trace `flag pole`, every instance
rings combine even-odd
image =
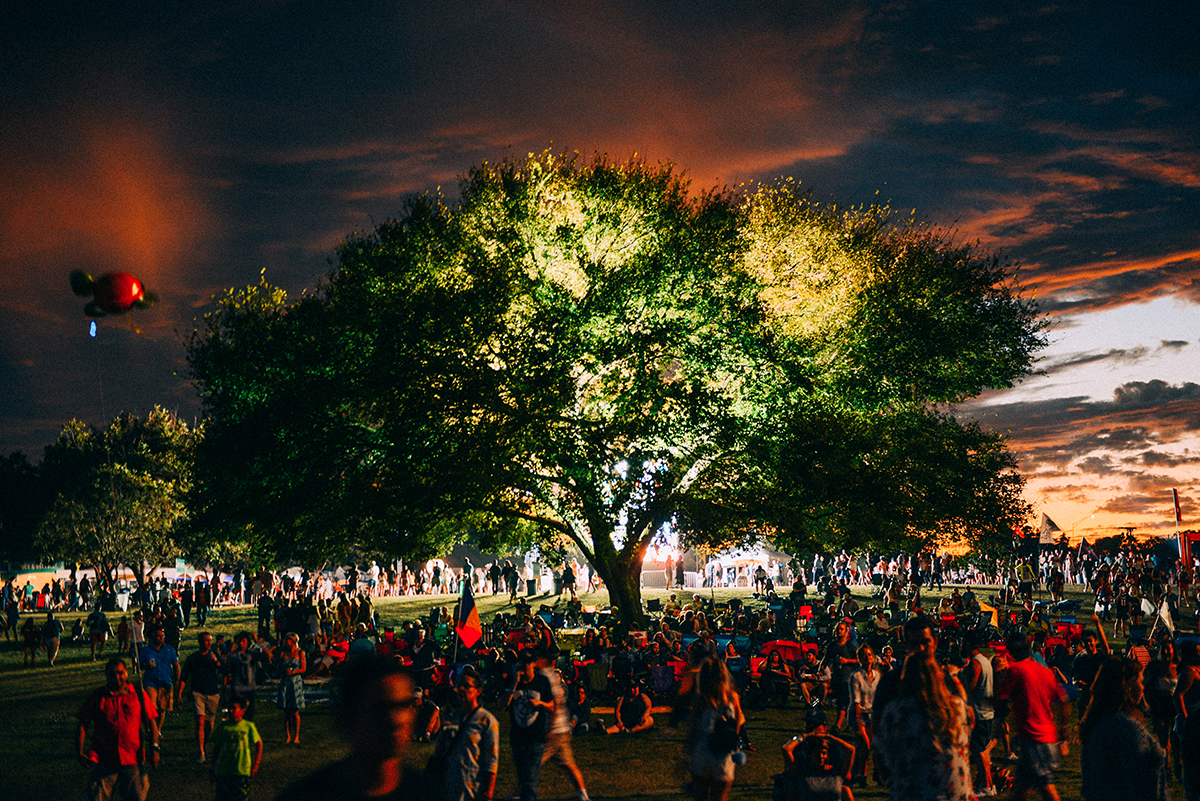
[[[1179,550],[1181,562],[1186,562],[1190,567],[1190,554],[1185,555],[1185,548],[1180,529],[1181,517],[1179,501],[1177,488],[1173,488],[1172,491],[1175,522],[1176,526],[1177,544]]]
[[[455,614],[454,627],[454,648],[451,663],[451,667],[457,663],[457,652],[460,639],[458,630],[463,610],[463,603],[465,587],[465,580],[460,583],[460,595],[458,607]]]

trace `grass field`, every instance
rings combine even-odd
[[[47,667],[43,654],[35,668],[23,668],[20,644],[0,641],[0,786],[12,798],[69,799],[82,797],[85,772],[74,757],[75,716],[88,691],[104,684],[103,661],[92,662],[87,647],[65,647],[54,669]],[[575,741],[575,751],[593,799],[650,799],[683,797],[684,772],[680,762],[680,738],[668,739],[653,731],[631,737],[581,737]],[[301,746],[285,746],[282,718],[268,697],[259,698],[257,724],[266,744],[261,771],[253,780],[252,798],[270,799],[290,781],[344,753],[327,704],[315,704],[302,712]],[[794,702],[789,710],[747,711],[750,733],[758,750],[737,773],[732,799],[769,799],[772,775],[781,770],[780,745],[802,729],[803,713]],[[151,777],[151,799],[210,799],[213,792],[204,766],[197,765],[191,713],[169,714],[163,733],[161,765]],[[403,599],[378,599],[377,607],[385,626],[426,614],[432,606],[453,603],[453,596],[423,596]],[[249,607],[222,608],[211,614],[207,631],[228,634],[254,626],[253,610]],[[502,745],[496,798],[505,798],[515,792],[515,777],[507,744],[507,714],[493,708],[502,726]],[[1076,742],[1060,774],[1059,788],[1064,799],[1079,799],[1079,750]],[[574,799],[571,785],[556,768],[548,767],[539,786],[542,799]],[[498,597],[478,597],[481,616],[487,621],[502,605]],[[409,756],[412,763],[423,766],[432,746],[414,744]],[[886,799],[884,788],[855,789],[856,799]],[[181,660],[196,649],[194,626],[185,632]],[[717,591],[717,600],[747,595],[747,589]],[[585,603],[606,603],[604,592],[585,596]],[[666,598],[665,590],[645,590],[645,598]],[[1177,783],[1172,788],[1175,798],[1184,797]],[[63,617],[69,628],[73,616]]]

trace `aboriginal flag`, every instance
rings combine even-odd
[[[482,628],[480,619],[473,596],[469,580],[464,580],[462,584],[463,590],[455,625],[456,633],[467,648],[473,647],[482,637]]]
[[[990,624],[992,627],[999,628],[999,619],[998,610],[994,607],[982,602],[978,603],[981,612],[991,613],[991,619]]]

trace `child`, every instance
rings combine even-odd
[[[210,775],[216,784],[216,801],[245,801],[249,796],[249,777],[257,773],[261,760],[263,745],[255,724],[244,719],[249,702],[244,696],[235,695],[230,700],[229,719],[217,727],[212,733],[212,746],[216,748]]]
[[[117,628],[118,648],[118,652],[123,654],[129,652],[130,640],[130,628],[127,615],[123,615]]]

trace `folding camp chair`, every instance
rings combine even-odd
[[[656,695],[663,695],[673,693],[675,688],[675,671],[673,667],[669,665],[655,665],[650,668],[650,691]]]

